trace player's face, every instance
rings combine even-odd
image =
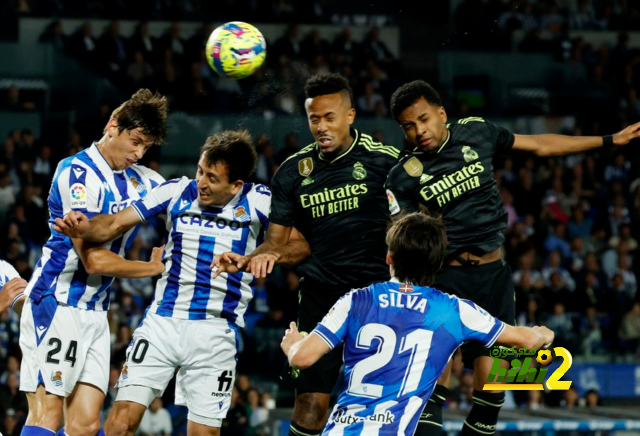
[[[348,94],[346,92],[325,95],[306,99],[305,106],[311,132],[318,144],[321,152],[326,155],[339,154],[347,150],[351,145],[352,139],[350,133],[350,127],[355,118],[355,109],[351,108]]]
[[[229,179],[228,166],[222,162],[218,162],[210,166],[208,165],[204,156],[199,159],[196,179],[198,190],[198,202],[201,207],[214,206],[224,206],[236,195],[243,186],[243,182],[239,180],[230,183]]]
[[[421,97],[399,115],[398,121],[405,134],[406,137],[412,145],[424,151],[430,151],[439,148],[446,140],[448,133],[446,126],[447,116],[443,107],[438,107],[431,104]]]
[[[111,119],[108,126],[106,136],[106,140],[101,149],[102,154],[110,165],[113,170],[123,170],[130,167],[143,157],[146,152],[153,144],[152,140],[142,133],[142,129],[140,128],[128,131],[128,130],[119,131],[118,128],[117,120]]]

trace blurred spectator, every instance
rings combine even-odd
[[[38,42],[50,44],[57,49],[61,51],[65,51],[67,47],[67,38],[64,34],[62,24],[59,20],[55,20],[50,23],[40,37]]]
[[[28,405],[26,395],[25,393],[19,390],[19,378],[17,373],[13,372],[6,375],[6,385],[0,387],[0,411],[11,409],[13,409],[17,415],[26,416],[28,412]]]
[[[221,433],[231,435],[245,435],[248,428],[248,414],[247,410],[239,401],[239,396],[237,388],[235,386],[232,391],[230,410],[228,411],[226,419],[222,423]]]
[[[23,99],[20,95],[21,91],[18,87],[14,85],[10,85],[7,89],[6,94],[0,103],[0,110],[11,111],[31,111],[36,109],[36,106],[34,102]]]
[[[17,413],[13,408],[8,408],[4,414],[4,418],[0,427],[1,433],[5,436],[18,436],[21,434],[23,418],[22,414]]]
[[[172,423],[170,414],[163,406],[163,402],[161,397],[156,397],[149,406],[143,417],[139,427],[139,432],[141,436],[170,436],[173,431]]]
[[[270,430],[268,426],[269,411],[265,406],[258,391],[252,388],[249,391],[247,395],[247,404],[249,411],[249,426],[251,430],[251,434],[259,436],[265,436],[270,434]]]
[[[621,340],[627,342],[624,348],[637,357],[640,357],[640,302],[635,302],[630,311],[625,314],[620,325],[618,335]]]

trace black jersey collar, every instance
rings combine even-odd
[[[334,159],[330,161],[322,157],[322,155],[319,149],[319,145],[316,141],[316,147],[317,154],[319,159],[331,163],[333,163],[347,155],[354,149],[355,145],[359,142],[360,136],[359,132],[354,128],[350,128],[350,133],[354,138],[353,142],[347,150],[343,153]]]

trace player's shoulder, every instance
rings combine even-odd
[[[454,136],[455,140],[463,140],[485,132],[493,132],[497,127],[497,125],[490,121],[481,117],[466,117],[468,118],[463,118],[451,123],[447,124],[447,126]]]
[[[420,153],[408,153],[403,156],[400,159],[391,169],[388,175],[387,184],[409,184],[413,185],[421,181],[424,177],[424,167],[422,162],[420,159]]]
[[[295,171],[296,168],[298,168],[298,163],[304,160],[307,161],[315,161],[317,154],[315,152],[317,144],[314,142],[304,147],[296,153],[285,159],[279,167],[278,172],[282,171],[284,172],[291,171]]]
[[[391,167],[400,159],[401,154],[400,150],[393,146],[384,144],[368,134],[356,131],[358,144],[361,146],[367,156],[373,159],[379,160],[386,163]]]
[[[263,184],[247,183],[244,188],[245,193],[248,197],[258,199],[263,199],[266,197],[271,197],[271,191],[269,187]]]
[[[140,175],[143,180],[146,179],[148,180],[151,186],[149,187],[154,188],[166,181],[164,177],[154,170],[142,165],[136,164],[131,167],[132,170]]]

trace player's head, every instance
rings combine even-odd
[[[388,249],[387,262],[392,270],[392,274],[401,282],[424,286],[431,286],[434,282],[436,274],[444,260],[447,241],[445,227],[440,218],[436,218],[422,212],[415,212],[398,217],[387,230],[386,241]]]
[[[445,125],[447,117],[439,95],[436,90],[424,81],[417,80],[401,86],[393,93],[390,104],[392,114],[403,130],[406,137],[412,145],[426,151],[436,150],[447,140],[448,130]]]
[[[201,150],[196,176],[198,191],[198,201],[200,206],[224,206],[241,190],[244,183],[254,172],[257,161],[257,154],[252,144],[252,138],[247,130],[241,131],[224,131],[208,137]]]
[[[99,143],[101,152],[114,170],[122,170],[128,168],[142,158],[149,147],[155,144],[161,144],[165,141],[167,126],[167,99],[158,93],[154,94],[146,89],[141,89],[112,112],[108,123],[104,130],[105,137]]]
[[[347,149],[350,145],[350,127],[355,118],[354,100],[351,88],[347,79],[338,74],[318,74],[308,79],[305,88],[306,98],[305,107],[311,132],[318,144],[321,152],[325,155],[339,154]]]

